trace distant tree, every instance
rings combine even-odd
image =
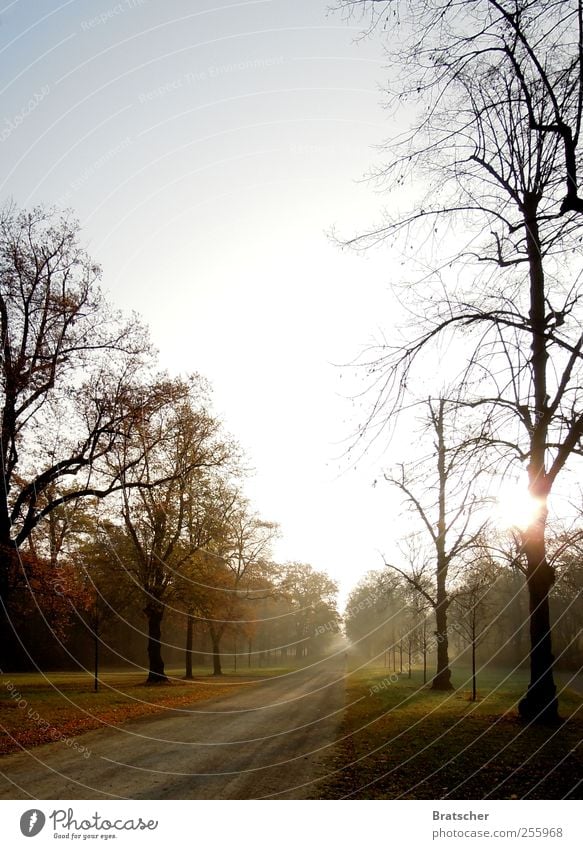
[[[365,574],[349,594],[344,614],[344,627],[353,652],[358,652],[368,660],[374,660],[396,651],[396,634],[404,627],[406,581],[396,573],[386,573],[376,570],[371,570]]]
[[[76,614],[93,643],[93,675],[95,692],[99,691],[99,676],[101,651],[107,637],[119,627],[134,610],[139,608],[141,594],[126,565],[133,555],[128,538],[120,526],[114,524],[96,510],[91,517],[90,532],[77,542],[73,556],[78,576],[85,589],[86,605],[76,608]],[[117,652],[115,645],[108,645],[109,649]],[[119,652],[121,658],[126,658]]]
[[[222,523],[202,555],[195,560],[196,569],[203,567],[205,592],[199,592],[195,600],[195,610],[207,627],[212,646],[213,675],[222,675],[221,654],[221,641],[226,632],[247,625],[250,617],[249,606],[253,601],[272,595],[273,589],[268,581],[271,570],[271,547],[279,532],[277,524],[265,520],[252,510],[246,499],[239,495],[224,515]]]
[[[486,553],[475,559],[461,586],[456,593],[452,608],[453,616],[453,627],[470,647],[471,653],[472,679],[472,702],[477,699],[477,672],[476,659],[477,647],[484,637],[489,627],[496,605],[496,597],[495,586],[500,570]]]
[[[191,562],[195,567],[195,573],[200,587],[191,601],[193,611],[190,616],[200,621],[210,637],[212,652],[212,666],[214,677],[223,675],[222,660],[222,640],[227,633],[232,632],[248,617],[245,601],[235,588],[233,574],[221,557],[205,550],[200,552]]]
[[[242,623],[239,628],[239,632],[242,638],[245,642],[247,655],[247,665],[249,669],[252,665],[252,655],[253,641],[257,634],[259,625],[258,621],[256,618],[256,612],[254,609],[250,609],[245,622]],[[235,670],[236,668],[237,655],[235,653]]]
[[[558,662],[562,668],[580,671],[583,667],[583,634],[581,626],[583,619],[583,531],[579,528],[557,535],[553,549],[553,564],[557,575],[550,601],[556,624],[556,638],[558,657]]]
[[[248,651],[253,648],[252,655],[258,665],[269,665],[274,658],[279,662],[286,663],[296,656],[296,634],[292,614],[292,604],[285,591],[283,584],[285,576],[285,566],[270,562],[268,575],[266,577],[267,584],[250,603],[250,609],[247,615],[248,622],[241,625],[246,631],[249,627],[253,632],[248,638]]]
[[[420,594],[434,610],[436,624],[437,668],[432,681],[432,689],[451,690],[448,643],[448,609],[452,600],[450,588],[453,567],[463,568],[465,553],[475,545],[483,529],[483,524],[479,524],[475,514],[482,500],[476,489],[477,473],[467,473],[475,441],[457,438],[450,442],[448,438],[448,403],[443,399],[427,402],[429,431],[434,441],[435,455],[431,459],[432,470],[424,463],[414,475],[402,465],[398,476],[385,474],[385,479],[400,491],[422,528],[421,536],[427,541],[428,556],[414,556],[406,567],[385,560],[386,567],[395,571],[407,581],[415,592]],[[456,428],[452,421],[450,428]]]
[[[199,482],[197,497],[190,502],[194,506],[189,519],[189,533],[194,544],[191,549],[192,553],[173,582],[172,595],[173,604],[183,611],[186,622],[185,647],[185,678],[189,680],[193,678],[193,638],[197,623],[204,629],[209,630],[203,617],[212,619],[225,612],[225,603],[229,601],[222,595],[223,585],[228,576],[225,570],[226,564],[220,555],[215,555],[213,550],[224,545],[229,521],[240,506],[240,492],[230,479],[225,479],[222,474],[203,475]],[[215,663],[215,673],[220,675],[220,653]],[[217,586],[222,587],[217,595]]]
[[[432,623],[433,606],[428,602],[427,598],[409,582],[405,594],[407,600],[408,624],[409,670],[408,677],[411,677],[411,653],[422,660],[423,678],[423,684],[427,683],[428,656],[433,645],[433,641],[430,637]],[[418,573],[418,578],[425,584],[425,589],[429,590],[431,584],[428,578],[424,580],[423,575]],[[415,557],[410,557],[410,561],[413,565],[416,561]]]
[[[371,618],[374,614],[377,601],[382,592],[380,585],[381,577],[379,572],[371,570],[362,577],[349,593],[343,615],[344,628],[352,650],[363,654],[367,659],[371,659],[375,652],[375,643],[373,636],[378,637],[377,629],[381,626],[371,622]],[[384,637],[381,638],[384,646]]]
[[[325,572],[314,570],[310,564],[295,562],[285,563],[282,569],[280,587],[289,606],[289,616],[294,640],[296,659],[299,660],[311,654],[322,654],[318,647],[326,645],[326,639],[340,631],[340,616],[337,609],[337,601],[338,585]]]

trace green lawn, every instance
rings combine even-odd
[[[453,667],[453,684],[460,688],[449,693],[434,692],[423,686],[421,672],[414,671],[411,681],[404,675],[389,679],[390,671],[380,667],[368,667],[351,673],[347,679],[347,707],[339,735],[341,739],[328,758],[329,779],[317,785],[317,796],[327,798],[399,798],[410,799],[473,798],[581,798],[581,788],[574,788],[583,775],[583,700],[573,689],[560,694],[561,714],[566,721],[558,728],[528,727],[517,716],[516,703],[524,693],[528,680],[526,673],[520,672],[505,680],[507,671],[487,670],[478,677],[478,701],[470,702],[471,686],[468,669]]]
[[[117,725],[127,720],[156,713],[164,710],[185,711],[195,702],[232,693],[235,689],[252,685],[257,680],[286,674],[293,670],[283,667],[245,668],[236,672],[227,672],[220,678],[212,678],[208,668],[197,668],[192,671],[196,677],[192,682],[183,680],[184,669],[171,669],[166,672],[171,679],[168,685],[145,686],[145,672],[121,671],[105,672],[101,675],[99,692],[93,692],[93,677],[85,672],[23,673],[0,675],[0,755],[59,739],[74,737],[86,731],[109,725]]]

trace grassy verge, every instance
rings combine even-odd
[[[487,671],[479,677],[479,701],[471,702],[468,669],[454,669],[453,683],[461,688],[449,693],[434,692],[423,685],[420,673],[414,670],[412,678],[391,676],[389,670],[369,667],[350,674],[347,680],[347,707],[339,735],[341,739],[330,756],[327,768],[335,773],[318,786],[318,796],[325,798],[417,798],[438,799],[581,798],[582,788],[575,786],[583,775],[583,699],[574,690],[564,690],[560,697],[562,715],[566,721],[558,728],[526,726],[517,717],[516,703],[526,689],[526,676],[520,673],[506,680],[504,671]]]
[[[196,702],[229,694],[262,678],[268,678],[291,672],[286,668],[252,668],[225,675],[218,679],[211,677],[207,669],[193,669],[195,677],[193,681],[184,681],[180,670],[169,670],[170,684],[145,687],[143,672],[107,672],[100,676],[100,690],[93,693],[93,679],[88,673],[0,674],[0,755],[61,739],[68,739],[88,731],[108,725],[119,725],[127,720],[157,713],[164,710],[183,711]]]

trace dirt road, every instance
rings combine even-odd
[[[227,697],[198,703],[186,712],[167,712],[158,718],[133,721],[118,727],[92,731],[75,739],[92,753],[87,759],[63,743],[54,743],[0,758],[0,798],[77,799],[123,798],[136,799],[217,799],[306,798],[318,796],[318,777],[324,774],[323,758],[335,738],[344,703],[344,667],[329,661],[273,680],[256,680]]]

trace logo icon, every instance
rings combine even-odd
[[[36,809],[32,809],[25,812],[20,819],[20,828],[23,835],[29,837],[33,837],[39,834],[45,825],[46,819],[44,813],[40,810]]]

